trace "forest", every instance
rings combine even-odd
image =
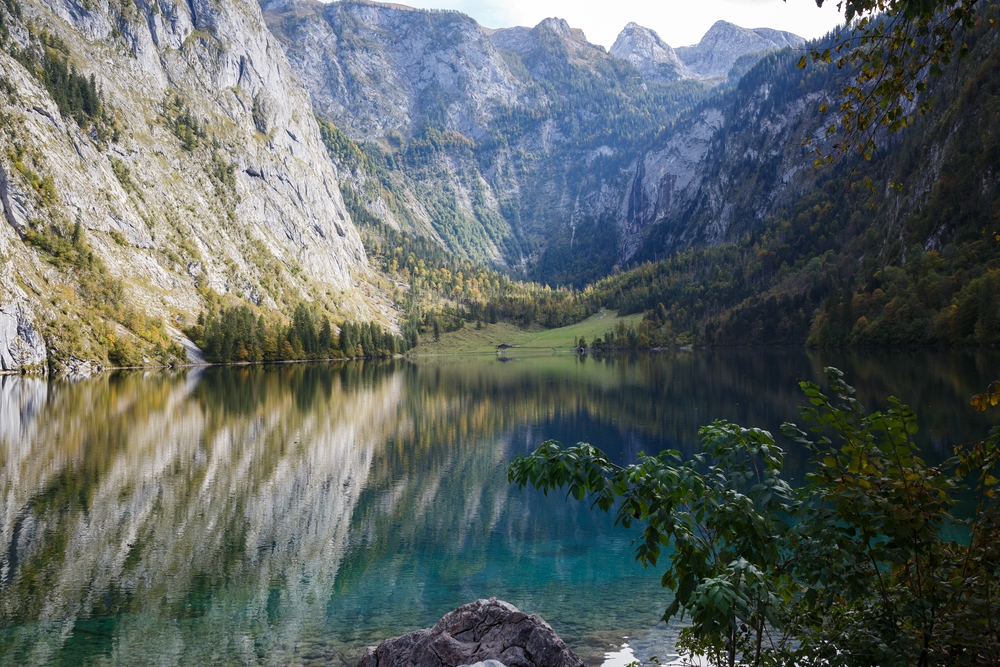
[[[212,308],[200,314],[196,324],[184,331],[203,351],[207,361],[214,363],[238,363],[363,357],[368,358],[389,357],[406,351],[413,346],[413,341],[394,334],[375,322],[341,322],[338,335],[327,315],[317,316],[308,305],[301,303],[296,306],[291,320],[285,323],[279,313],[257,314],[248,306],[242,304]]]

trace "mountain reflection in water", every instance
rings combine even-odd
[[[717,417],[773,429],[797,416],[798,379],[818,379],[823,365],[839,365],[872,408],[893,393],[917,409],[929,459],[946,457],[953,445],[983,435],[990,422],[967,406],[969,396],[987,385],[999,367],[995,353],[815,353],[779,349],[707,351],[599,359],[556,356],[503,365],[487,359],[302,364],[108,375],[74,384],[13,376],[0,377],[0,663],[32,665],[353,664],[367,644],[426,625],[460,603],[494,594],[547,619],[574,648],[594,661],[622,636],[648,633],[670,599],[658,586],[658,575],[631,562],[631,534],[583,504],[508,487],[504,472],[510,460],[548,438],[595,443],[620,462],[668,447],[694,451],[697,427]],[[635,645],[661,656],[673,633],[660,629]],[[802,476],[803,453],[789,449],[788,466],[793,478]]]

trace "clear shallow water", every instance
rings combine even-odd
[[[509,461],[549,438],[597,443],[619,462],[668,447],[694,451],[697,427],[715,417],[771,428],[797,417],[798,379],[817,379],[827,363],[841,367],[872,407],[892,393],[917,409],[929,460],[945,458],[954,445],[985,435],[990,420],[968,408],[968,398],[998,376],[1000,357],[993,353],[808,353],[797,349],[703,351],[583,361],[571,356],[521,358],[507,363],[481,358],[213,369],[106,376],[72,384],[9,376],[0,378],[0,665],[354,665],[367,644],[430,624],[457,605],[492,594],[543,617],[593,665],[628,637],[638,657],[666,654],[674,632],[656,623],[669,598],[658,586],[659,571],[645,571],[630,559],[632,534],[582,504],[508,487],[503,473]],[[789,446],[788,469],[800,476],[805,458]]]

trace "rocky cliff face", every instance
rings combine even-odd
[[[676,55],[693,73],[705,77],[725,77],[739,58],[746,55],[802,44],[805,40],[795,34],[768,28],[748,29],[720,20],[713,25],[698,44],[676,48]]]
[[[270,26],[282,38],[290,62],[309,89],[317,114],[336,120],[341,128],[354,138],[381,138],[394,131],[408,137],[430,124],[452,130],[481,141],[497,108],[518,103],[525,88],[512,74],[482,28],[470,18],[457,12],[425,12],[394,5],[347,3],[323,3],[307,1],[265,6]]]
[[[542,21],[532,29],[521,26],[488,31],[489,37],[498,49],[512,51],[521,55],[529,55],[543,44],[547,36],[556,38],[577,55],[590,54],[597,52],[603,53],[604,49],[588,42],[582,30],[571,27],[565,19],[550,17]]]
[[[825,118],[815,113],[817,107],[834,99],[833,89],[824,76],[815,76],[802,86],[793,53],[769,55],[743,78],[737,87],[678,124],[677,130],[637,159],[627,201],[622,204],[621,215],[627,256],[654,260],[691,245],[712,245],[728,240],[738,231],[748,231],[774,212],[776,207],[810,188],[819,174],[801,141],[812,136],[813,147],[829,148],[822,126]]]
[[[428,12],[395,5],[345,2],[321,4],[308,0],[272,0],[264,5],[267,23],[282,42],[292,66],[306,84],[317,113],[337,126],[385,167],[377,178],[351,161],[335,157],[370,216],[433,238],[460,255],[505,266],[516,274],[545,282],[581,285],[628,261],[643,243],[645,230],[654,222],[679,214],[700,181],[696,175],[728,110],[729,94],[685,116],[743,58],[740,74],[768,51],[803,42],[797,36],[768,29],[746,30],[725,22],[716,23],[699,45],[675,51],[654,32],[631,22],[608,53],[562,19],[548,18],[532,28],[484,29],[466,16],[453,12]]]
[[[25,0],[0,7],[10,32],[1,59],[0,132],[8,149],[0,157],[0,196],[6,221],[0,232],[0,248],[7,272],[0,284],[0,356],[6,369],[35,364],[45,349],[32,332],[39,333],[58,358],[88,357],[98,364],[108,363],[103,350],[122,337],[142,348],[153,336],[134,323],[146,315],[165,319],[169,328],[190,320],[201,308],[200,288],[233,294],[270,308],[314,299],[333,312],[374,316],[376,311],[363,292],[368,267],[359,236],[343,204],[336,172],[326,156],[308,98],[255,4],[235,1],[79,2],[72,0]],[[92,81],[103,102],[103,118],[74,116],[46,68],[59,61]],[[120,304],[107,305],[87,281],[92,274],[99,285],[110,286]]]

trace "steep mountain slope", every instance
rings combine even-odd
[[[426,126],[451,129],[477,141],[483,140],[497,107],[517,104],[525,86],[513,76],[483,30],[471,18],[455,12],[429,13],[398,6],[370,4],[327,5],[319,2],[299,2],[271,2],[263,5],[277,34],[296,38],[286,43],[289,60],[309,89],[316,112],[324,117],[338,120],[340,128],[356,139],[379,139],[394,130],[410,130],[403,135],[419,134]]]
[[[781,52],[766,56],[733,87],[703,103],[637,160],[624,233],[637,255],[627,255],[630,261],[661,258],[688,247],[720,244],[754,228],[776,212],[779,206],[812,189],[819,174],[814,168],[811,148],[828,147],[824,132],[829,118],[816,112],[820,105],[834,102],[840,78],[835,67],[816,65],[806,73],[796,67],[798,56],[793,52]],[[803,146],[807,137],[814,142],[810,149]]]
[[[285,307],[306,298],[322,308],[355,316],[375,317],[364,249],[340,195],[338,175],[330,164],[307,97],[255,5],[231,0],[79,3],[72,0],[3,0],[0,63],[0,144],[0,189],[6,223],[0,228],[0,252],[4,258],[0,298],[0,339],[4,369],[41,363],[47,353],[57,364],[115,364],[171,359],[173,331],[201,309],[201,290],[233,294],[267,308]]]
[[[661,258],[601,282],[588,292],[588,300],[628,312],[648,310],[647,339],[722,344],[911,345],[1000,343],[1000,192],[1000,178],[995,167],[1000,157],[1000,35],[988,19],[997,19],[997,4],[987,6],[979,26],[966,37],[969,54],[931,82],[932,109],[899,134],[878,137],[879,153],[872,162],[846,158],[823,170],[813,168],[804,137],[822,148],[828,116],[817,111],[821,103],[833,102],[846,74],[823,64],[798,70],[793,54],[770,55],[744,77],[730,95],[704,104],[695,116],[679,126],[704,133],[701,144],[684,146],[675,136],[643,157],[644,176],[632,182],[638,209],[650,220],[663,212],[645,231],[638,230],[634,263]]]
[[[350,175],[347,196],[368,213],[393,225],[433,238],[459,255],[502,265],[505,261],[501,248],[514,233],[498,213],[498,205],[467,150],[477,141],[489,141],[489,127],[495,116],[519,101],[525,86],[513,76],[485,33],[473,20],[455,12],[423,12],[400,6],[353,3],[325,4],[301,0],[293,2],[273,2],[264,4],[269,26],[282,40],[291,63],[308,87],[317,115],[332,121],[354,141],[367,142],[371,159],[357,165],[338,149],[332,153],[339,166]],[[347,146],[339,139],[335,146]]]
[[[350,198],[375,218],[438,240],[456,254],[504,267],[513,274],[549,282],[582,284],[609,271],[618,259],[620,242],[615,221],[623,185],[632,175],[623,171],[642,145],[708,91],[702,83],[690,80],[665,84],[644,80],[636,69],[586,41],[584,34],[558,19],[547,19],[535,27],[487,31],[459,13],[417,11],[396,5],[344,2],[322,5],[302,0],[265,4],[267,23],[282,42],[292,64],[308,86],[318,113],[337,127],[369,157],[377,172],[349,167],[336,150],[335,161],[352,174]]]

